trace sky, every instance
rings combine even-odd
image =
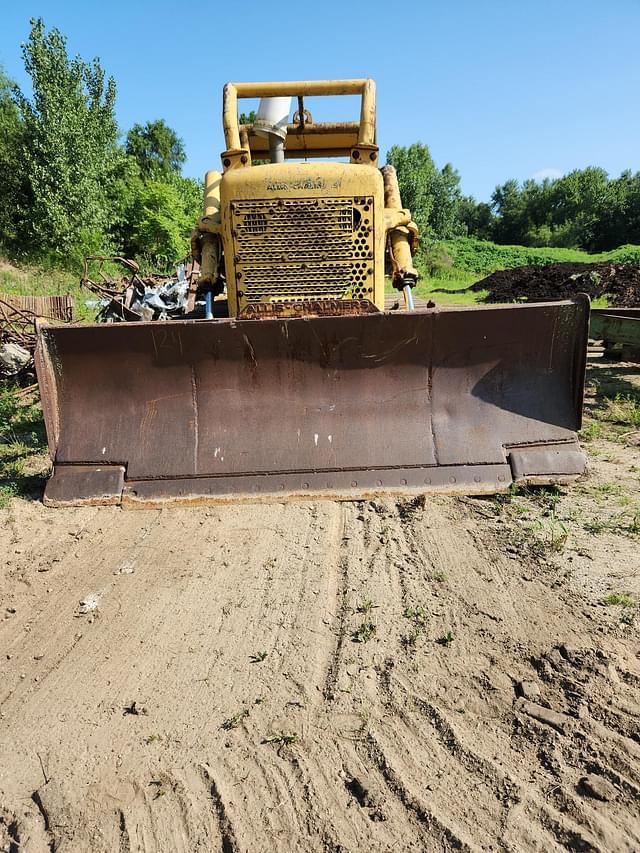
[[[460,174],[463,193],[488,201],[495,186],[510,178],[551,177],[591,165],[604,167],[613,177],[625,169],[640,171],[640,0],[407,0],[396,4],[374,0],[285,3],[248,0],[237,4],[215,0],[189,4],[154,0],[112,0],[101,4],[92,0],[0,0],[0,65],[26,92],[30,82],[23,69],[20,44],[28,38],[30,17],[42,17],[48,28],[56,27],[68,38],[68,51],[89,60],[96,56],[117,84],[117,119],[124,134],[134,123],[163,118],[184,141],[187,154],[185,174],[200,178],[207,169],[218,168],[224,144],[221,126],[222,87],[225,82],[374,77],[378,94],[378,143],[383,154],[394,144],[426,143],[439,167],[450,161]],[[349,98],[310,109],[317,120],[358,118],[357,100]]]

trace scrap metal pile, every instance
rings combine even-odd
[[[139,265],[132,260],[116,256],[92,256],[86,258],[82,285],[98,296],[96,321],[110,323],[126,321],[161,321],[180,317],[193,308],[198,273],[194,264],[179,263],[176,269],[176,274],[172,276],[153,274],[141,275]],[[118,280],[106,272],[106,265],[121,264],[125,274]],[[89,277],[90,264],[97,264],[97,272],[93,272],[94,278]]]
[[[33,354],[36,343],[36,321],[40,319],[56,322],[71,322],[73,318],[73,299],[69,296],[47,296],[37,297],[8,294],[0,294],[0,376],[7,378],[15,378],[33,369]]]

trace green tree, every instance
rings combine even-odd
[[[195,223],[195,216],[190,215],[185,206],[185,187],[180,188],[174,184],[156,181],[144,182],[139,177],[128,184],[129,205],[125,215],[121,233],[124,251],[129,257],[146,257],[154,264],[165,268],[187,255],[190,250],[190,235]]]
[[[494,217],[491,205],[484,202],[477,202],[472,196],[465,196],[460,199],[458,207],[458,216],[462,225],[466,228],[466,233],[471,236],[484,240],[490,240],[492,237],[492,233],[494,222]]]
[[[25,204],[25,196],[24,171],[20,151],[22,146],[23,126],[18,110],[11,96],[14,85],[0,66],[0,244],[7,248],[15,246],[17,234],[16,228],[17,220],[17,210]]]
[[[183,140],[179,138],[175,131],[161,119],[149,122],[144,125],[136,124],[129,130],[126,140],[126,153],[135,159],[139,167],[141,176],[146,180],[162,180],[180,172],[186,160],[186,156]]]
[[[492,205],[496,213],[496,218],[493,231],[493,239],[500,243],[511,244],[521,243],[529,229],[529,221],[523,196],[517,181],[513,179],[506,181],[502,186],[497,186],[492,195]]]
[[[32,19],[29,39],[22,49],[25,67],[31,78],[33,95],[29,99],[15,86],[12,94],[24,127],[20,153],[26,178],[28,198],[17,214],[20,226],[33,252],[49,254],[64,262],[86,249],[99,249],[108,226],[109,210],[104,201],[105,191],[119,157],[114,109],[116,90],[113,78],[106,79],[98,58],[88,64],[79,57],[68,59],[65,37],[56,28],[46,32],[42,19]]]
[[[387,162],[396,168],[403,207],[409,208],[423,238],[442,239],[458,236],[464,232],[458,213],[461,196],[459,185],[460,179],[458,174],[449,163],[441,171],[437,168],[426,145],[417,142],[407,147],[393,146],[387,154]]]

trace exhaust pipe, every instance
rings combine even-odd
[[[256,133],[261,136],[268,138],[271,163],[284,163],[284,145],[287,133],[287,127],[291,105],[291,97],[261,98],[257,116],[253,126]]]

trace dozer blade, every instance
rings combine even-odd
[[[413,494],[431,492],[489,493],[506,489],[512,482],[554,483],[584,472],[586,461],[575,436],[581,419],[589,308],[587,297],[563,302],[480,308],[432,309],[347,316],[260,320],[181,321],[40,327],[36,361],[53,467],[43,499],[50,505],[123,503],[127,505],[321,497],[351,499],[382,494]]]

